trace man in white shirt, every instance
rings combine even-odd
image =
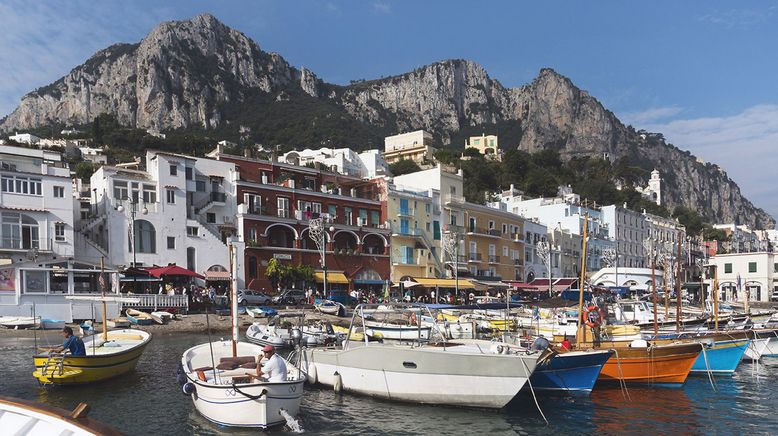
[[[262,356],[258,357],[257,373],[257,377],[265,377],[270,382],[283,382],[287,380],[287,370],[285,362],[280,356],[276,355],[274,347],[270,345],[266,345],[263,349],[263,354],[266,361],[263,367],[261,364]]]

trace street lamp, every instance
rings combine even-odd
[[[545,265],[547,269],[549,285],[549,297],[552,297],[552,264],[551,258],[552,254],[550,244],[546,241],[541,241],[537,243],[536,248],[537,255]]]
[[[138,198],[130,197],[125,196],[120,200],[128,202],[126,203],[130,205],[130,213],[131,221],[129,226],[132,251],[133,258],[132,267],[136,268],[137,263],[136,256],[136,235],[135,222],[138,211]],[[133,289],[136,294],[137,292],[137,274],[133,272]],[[125,213],[125,207],[120,203],[115,209],[120,213]],[[146,215],[149,213],[144,201],[143,207],[140,211],[142,215]]]
[[[310,219],[308,228],[309,230],[309,235],[316,245],[320,256],[320,261],[323,271],[323,288],[324,298],[327,298],[328,284],[326,258],[326,245],[329,235],[323,225],[323,219],[321,218]],[[330,233],[334,232],[334,226],[330,226],[328,229]]]

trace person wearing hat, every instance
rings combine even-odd
[[[262,350],[262,354],[257,357],[257,378],[264,377],[270,382],[283,382],[287,380],[287,370],[285,362],[282,358],[275,353],[274,347],[270,345],[265,345]],[[261,364],[263,357],[266,359],[264,366]]]
[[[67,349],[72,356],[86,356],[85,346],[81,338],[74,336],[72,328],[66,325],[61,332],[65,340],[62,346],[53,348],[41,348],[42,351],[47,351],[57,353],[61,353]]]

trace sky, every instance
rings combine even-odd
[[[0,66],[0,117],[12,111],[24,94],[58,79],[100,49],[117,42],[138,42],[160,21],[185,19],[206,11],[255,40],[266,51],[278,52],[293,65],[306,67],[328,82],[345,84],[354,79],[370,79],[402,73],[440,59],[461,58],[476,61],[505,86],[518,87],[531,81],[544,66],[553,68],[593,95],[627,124],[664,134],[667,140],[707,161],[719,164],[754,203],[778,218],[778,154],[775,149],[778,142],[778,1],[674,1],[628,2],[611,0],[589,1],[500,1],[478,2],[451,0],[427,1],[355,0],[341,1],[187,0],[167,1],[58,1],[0,0]]]

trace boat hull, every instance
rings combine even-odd
[[[605,363],[598,379],[602,381],[621,381],[639,383],[683,384],[699,354],[702,346],[696,343],[688,344],[666,345],[643,348],[630,348],[623,344],[614,348],[614,353],[609,360]],[[601,348],[610,348],[605,343]]]
[[[547,362],[538,365],[530,378],[532,389],[546,391],[555,391],[571,393],[590,393],[596,382],[605,363],[610,359],[612,352],[608,350],[599,350],[595,351],[582,351],[557,354]]]
[[[771,336],[767,342],[766,348],[762,355],[764,357],[778,357],[778,336]]]
[[[294,380],[276,383],[234,383],[217,384],[204,382],[192,371],[188,357],[193,353],[207,354],[206,359],[196,365],[210,360],[209,344],[205,343],[194,347],[185,352],[182,359],[182,365],[187,381],[193,388],[190,396],[197,411],[205,418],[219,425],[234,427],[266,428],[284,424],[286,420],[281,413],[281,408],[292,416],[298,415],[303,394],[305,378],[299,376],[299,371],[287,362],[287,367],[290,375]],[[214,358],[218,363],[221,357],[228,357],[232,355],[232,345],[230,341],[213,342]],[[261,349],[255,345],[246,343],[237,343],[239,355],[258,355]]]
[[[101,355],[75,356],[65,356],[62,362],[61,371],[52,364],[48,355],[34,355],[34,362],[36,369],[32,374],[41,384],[71,385],[84,384],[98,382],[120,376],[135,369],[137,363],[151,339],[151,336],[146,334],[146,340],[133,347],[116,353]],[[127,334],[131,334],[137,331],[129,330],[109,332],[111,333],[121,332]]]
[[[700,353],[691,370],[692,373],[709,373],[727,375],[733,374],[749,346],[750,341],[746,339],[733,339],[735,340],[716,341],[711,348],[706,348]]]
[[[367,346],[354,346],[345,350],[323,349],[306,349],[308,379],[315,373],[315,382],[330,386],[341,386],[345,391],[398,401],[484,408],[502,408],[519,392],[534,369],[537,357],[485,354],[462,354],[451,351],[424,351],[424,347],[371,345]]]
[[[431,326],[426,326],[419,327],[415,326],[408,326],[385,324],[381,325],[372,323],[366,323],[366,333],[370,336],[376,336],[376,334],[380,334],[382,338],[394,340],[427,340],[430,338]]]
[[[767,349],[770,338],[759,338],[757,339],[752,339],[743,356],[741,360],[752,361],[759,361],[762,357]]]

